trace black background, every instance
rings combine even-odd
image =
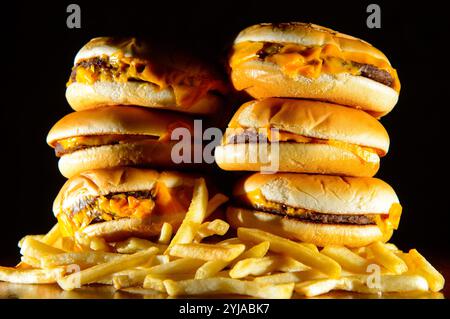
[[[65,87],[76,52],[92,37],[108,35],[149,35],[193,49],[212,60],[221,61],[226,48],[240,30],[255,23],[296,21],[313,22],[367,40],[385,53],[399,73],[402,86],[399,102],[393,111],[381,120],[391,136],[391,147],[377,176],[394,186],[404,208],[400,228],[391,240],[404,249],[415,247],[448,254],[449,208],[449,189],[441,184],[448,179],[448,107],[447,99],[449,87],[447,39],[450,28],[448,11],[437,2],[385,3],[377,1],[381,6],[382,29],[368,29],[366,25],[366,7],[371,2],[357,1],[237,1],[179,2],[159,0],[157,1],[88,2],[76,1],[81,7],[81,29],[68,29],[66,25],[66,3],[22,3],[12,12],[2,12],[14,18],[13,30],[5,30],[13,36],[12,42],[2,44],[3,52],[9,58],[2,62],[8,73],[7,84],[2,86],[2,147],[1,157],[3,162],[1,219],[0,244],[0,261],[12,263],[18,259],[17,241],[25,234],[46,232],[55,222],[51,209],[52,202],[64,180],[57,168],[57,160],[51,148],[46,145],[45,139],[48,131],[57,120],[71,111],[64,97]],[[10,43],[14,44],[14,50],[10,51]]]

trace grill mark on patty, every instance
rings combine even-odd
[[[373,65],[369,64],[360,63],[352,61],[345,61],[352,65],[358,67],[360,73],[359,75],[370,79],[380,83],[387,86],[391,87],[394,81],[392,75],[388,72]],[[256,54],[259,59],[263,60],[272,55],[279,53],[283,46],[282,44],[274,43],[264,43],[263,48],[259,50]]]
[[[317,223],[326,224],[336,224],[359,225],[376,225],[375,218],[369,215],[341,214],[328,214],[313,212],[308,211],[301,214],[295,216],[286,214],[288,207],[287,205],[281,205],[281,211],[275,211],[275,210],[262,207],[258,207],[257,209],[266,213],[272,214],[285,217],[299,220],[305,222]]]

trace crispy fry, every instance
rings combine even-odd
[[[269,249],[277,253],[288,255],[309,267],[316,269],[333,278],[339,278],[341,271],[341,266],[335,261],[329,257],[315,251],[292,241],[260,230],[247,228],[238,228],[238,236],[241,240],[259,243],[265,241],[269,241],[271,245]]]
[[[50,255],[40,258],[42,267],[47,268],[56,267],[54,266],[70,265],[74,264],[79,265],[82,269],[96,265],[112,261],[117,259],[123,257],[123,255],[114,253],[101,252],[93,251],[87,252],[72,252]]]
[[[222,220],[218,219],[217,219],[210,222],[206,222],[200,225],[200,226],[194,239],[194,242],[201,242],[204,238],[215,235],[219,235],[222,236],[226,234],[229,228],[229,224]]]
[[[294,283],[312,280],[317,279],[324,279],[325,275],[317,271],[313,270],[305,270],[307,271],[295,272],[290,272],[280,273],[258,277],[253,280],[262,284],[277,284]]]
[[[65,271],[65,267],[60,267],[49,269],[41,270],[43,269],[29,269],[25,270],[8,267],[0,267],[0,281],[4,281],[12,283],[33,284],[43,284],[54,283],[64,275]]]
[[[19,240],[18,245],[19,248],[22,248],[24,241],[29,238],[34,239],[34,240],[42,242],[42,239],[46,236],[44,235],[26,235]]]
[[[439,291],[443,289],[445,283],[445,279],[416,249],[412,249],[408,252],[408,256],[414,272],[421,276],[423,276],[427,281],[431,291],[435,292]]]
[[[110,252],[111,250],[111,248],[106,241],[102,238],[94,237],[95,238],[91,238],[89,248],[95,251],[106,252]]]
[[[61,234],[59,229],[59,225],[57,222],[50,230],[42,239],[42,242],[48,245],[49,245],[53,246],[57,239],[61,237]]]
[[[115,248],[118,253],[125,254],[133,254],[139,251],[147,249],[151,247],[154,247],[158,248],[161,253],[165,251],[167,249],[167,245],[157,244],[152,242],[148,240],[143,239],[134,237],[131,237],[126,240],[119,242],[115,243]]]
[[[207,279],[175,281],[171,280],[165,280],[164,285],[167,291],[170,296],[190,295],[230,294],[247,295],[259,298],[284,299],[291,297],[293,292],[294,284],[274,285],[264,285],[254,282],[228,278],[207,278]]]
[[[238,256],[245,250],[245,246],[241,244],[235,245],[225,245],[203,244],[199,244],[193,243],[191,244],[177,244],[171,247],[169,254],[172,256],[192,258],[210,261],[213,260],[219,260],[230,261],[234,259]]]
[[[39,259],[49,255],[64,253],[64,251],[54,247],[48,245],[41,242],[30,237],[26,238],[25,238],[22,244],[21,253],[22,255]]]
[[[387,269],[391,271],[396,274],[400,274],[406,272],[408,268],[405,262],[393,252],[390,249],[386,248],[384,244],[380,242],[375,242],[369,246],[370,251],[373,253],[375,262],[383,266]]]
[[[19,265],[14,268],[19,269],[24,269],[22,268],[23,266],[21,265],[25,264],[33,268],[42,268],[41,260],[33,257],[26,256],[22,256],[20,266]]]
[[[173,232],[173,228],[171,224],[165,222],[162,227],[161,230],[160,236],[157,243],[166,245],[169,244],[172,237]]]
[[[143,264],[148,262],[150,258],[158,252],[158,248],[152,247],[146,250],[130,255],[126,255],[106,263],[100,264],[73,274],[67,276],[59,280],[58,283],[64,290],[71,290],[79,287],[85,284],[91,283],[96,281],[111,274]]]
[[[195,279],[202,279],[214,277],[214,276],[225,268],[229,265],[229,261],[219,260],[210,260],[212,261],[208,261],[204,264],[198,268],[195,274]]]
[[[211,215],[217,208],[229,200],[229,198],[223,194],[219,193],[217,194],[215,194],[209,201],[207,205],[206,213],[205,215],[205,219]]]
[[[165,275],[184,274],[195,273],[198,267],[200,267],[205,261],[197,259],[187,258],[182,258],[170,262],[165,264],[154,266],[148,269],[148,274],[157,275]]]
[[[303,296],[311,297],[327,293],[331,291],[336,289],[341,281],[341,279],[333,279],[327,278],[325,279],[319,279],[302,282],[295,284],[295,292]]]
[[[203,178],[198,178],[195,182],[194,186],[193,197],[187,213],[182,223],[177,232],[170,243],[168,248],[165,253],[168,254],[172,247],[177,244],[182,244],[191,243],[194,239],[198,229],[201,224],[204,220],[206,216],[207,205],[208,201],[208,193],[205,182]]]
[[[355,253],[349,249],[343,246],[325,246],[321,251],[322,254],[324,254],[338,262],[342,267],[342,268],[352,272],[359,273],[366,273],[366,271],[368,264],[367,260]]]
[[[244,259],[236,263],[229,273],[231,278],[243,278],[249,276],[259,276],[268,273],[276,271],[283,271],[288,272],[293,271],[302,271],[310,269],[296,260],[290,257],[286,256],[265,256],[267,257],[255,258],[250,258]]]

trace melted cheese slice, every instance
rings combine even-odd
[[[296,44],[285,44],[278,52],[265,58],[266,61],[274,63],[278,65],[287,76],[294,77],[300,75],[311,78],[316,78],[322,73],[330,74],[347,73],[354,75],[359,75],[359,68],[351,63],[352,61],[359,63],[372,65],[389,73],[394,80],[391,87],[398,92],[400,91],[400,84],[396,70],[389,65],[385,60],[379,59],[363,53],[351,52],[346,52],[341,50],[335,45],[329,44],[322,46],[309,47]],[[233,54],[230,61],[231,68],[247,61],[260,59],[257,54],[264,46],[264,42],[243,42],[235,45]]]

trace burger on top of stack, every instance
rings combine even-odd
[[[54,125],[47,137],[47,141],[59,158],[59,168],[62,174],[69,179],[63,187],[54,203],[53,209],[60,225],[60,231],[66,236],[84,235],[111,241],[133,237],[150,238],[159,235],[164,223],[168,223],[176,230],[181,223],[189,206],[196,175],[154,170],[186,167],[195,168],[195,164],[173,163],[171,151],[177,141],[170,140],[172,131],[178,127],[186,128],[193,134],[194,115],[210,115],[223,108],[227,87],[219,75],[207,65],[187,55],[165,50],[151,42],[130,38],[116,38],[102,37],[91,39],[76,55],[71,75],[67,84],[66,97],[71,107],[76,111],[65,116]]]
[[[312,24],[294,23],[256,25],[243,30],[236,38],[230,60],[232,82],[237,89],[244,90],[256,99],[241,106],[230,122],[221,146],[216,148],[216,162],[224,170],[243,170],[256,171],[277,160],[276,174],[257,173],[241,180],[234,189],[235,203],[227,212],[229,222],[236,227],[255,227],[274,232],[288,238],[309,242],[323,247],[327,245],[364,246],[376,241],[388,241],[399,223],[401,207],[394,191],[387,183],[373,177],[379,169],[380,158],[388,153],[389,137],[383,126],[373,115],[379,117],[391,111],[397,101],[400,84],[396,72],[383,54],[365,41]],[[262,147],[268,148],[267,156],[258,156]]]

